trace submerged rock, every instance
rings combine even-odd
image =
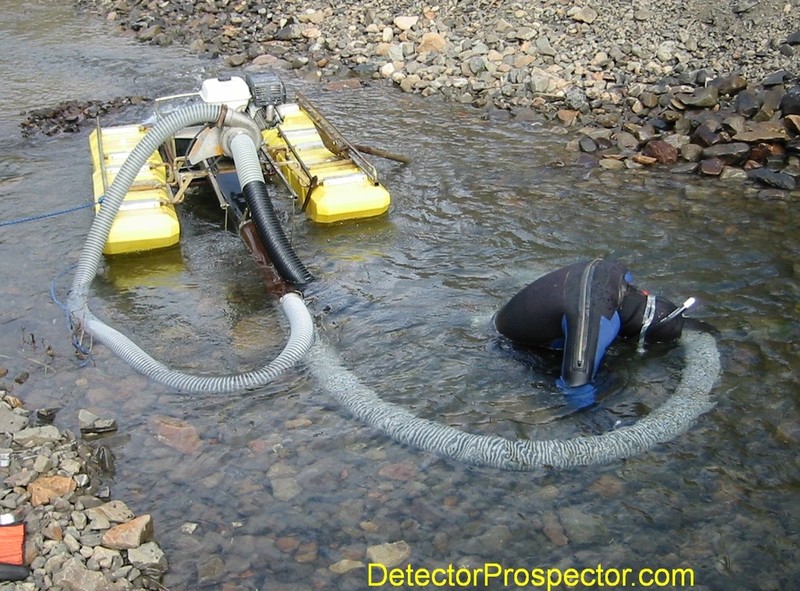
[[[399,565],[409,558],[411,554],[411,548],[404,540],[392,543],[388,543],[370,546],[367,549],[367,556],[371,562],[381,564],[389,568]]]

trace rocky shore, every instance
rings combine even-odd
[[[82,409],[76,422],[81,438],[67,430],[62,431],[50,424],[55,411],[46,408],[31,413],[4,385],[0,402],[0,476],[3,480],[0,496],[0,523],[25,523],[23,560],[28,572],[17,573],[18,580],[0,578],[0,589],[19,591],[47,590],[78,591],[119,591],[162,588],[159,582],[167,569],[167,559],[154,539],[154,526],[150,514],[136,515],[121,501],[112,499],[108,481],[113,472],[113,455],[99,440],[92,441],[90,437],[116,429],[113,419],[104,419]],[[0,367],[0,375],[7,373]]]
[[[136,96],[128,97],[115,97],[111,99],[82,101],[74,100],[64,101],[56,105],[31,110],[23,114],[24,118],[20,125],[22,137],[28,137],[40,133],[48,136],[66,132],[77,132],[82,128],[88,125],[95,125],[98,117],[121,111],[130,106],[141,104],[148,101],[145,97]]]
[[[161,45],[182,44],[203,55],[223,60],[228,67],[263,67],[291,69],[324,81],[346,77],[392,85],[402,90],[483,108],[498,108],[521,118],[543,118],[572,130],[570,146],[606,168],[638,168],[659,163],[687,172],[725,178],[752,178],[765,187],[765,198],[785,198],[796,189],[800,170],[800,86],[797,79],[800,56],[800,5],[794,0],[683,1],[603,3],[592,0],[546,0],[532,4],[502,0],[445,1],[434,6],[412,0],[323,3],[312,0],[288,1],[275,6],[258,0],[77,0],[78,7],[100,15],[142,42]]]

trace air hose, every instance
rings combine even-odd
[[[288,293],[279,300],[290,324],[290,335],[284,348],[274,360],[257,370],[225,376],[197,376],[170,369],[152,358],[127,337],[96,318],[88,306],[89,288],[96,275],[111,227],[122,202],[139,171],[154,151],[172,135],[187,126],[218,122],[222,118],[223,125],[237,130],[235,136],[248,137],[252,148],[249,152],[243,148],[237,156],[245,170],[259,165],[255,147],[261,140],[260,129],[251,119],[240,113],[211,104],[194,104],[176,111],[158,122],[148,131],[123,164],[105,195],[103,205],[95,217],[84,244],[66,304],[76,330],[82,330],[109,348],[126,361],[136,370],[152,379],[178,391],[200,393],[226,393],[261,387],[271,381],[301,360],[314,342],[313,322],[301,296],[295,293]],[[252,171],[246,176],[252,182]],[[275,258],[291,258],[284,254]]]
[[[319,383],[348,411],[360,420],[398,442],[467,464],[508,470],[529,471],[550,467],[561,468],[607,463],[639,454],[686,431],[698,417],[714,406],[710,392],[721,371],[719,354],[714,337],[704,332],[685,330],[680,342],[685,358],[681,380],[672,396],[662,405],[636,423],[597,436],[581,436],[569,439],[533,440],[511,440],[498,436],[471,434],[446,425],[418,417],[405,408],[383,400],[342,365],[335,352],[319,338],[311,350],[311,371]]]

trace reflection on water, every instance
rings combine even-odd
[[[3,284],[0,366],[32,373],[29,382],[14,389],[31,407],[62,406],[56,423],[73,429],[81,406],[116,416],[121,434],[108,440],[117,457],[114,493],[141,513],[151,512],[172,568],[164,582],[169,589],[364,589],[364,567],[340,575],[345,559],[367,564],[366,547],[405,540],[415,568],[500,562],[508,566],[694,567],[697,589],[776,589],[797,586],[798,444],[798,214],[793,202],[760,202],[747,187],[648,172],[613,173],[569,164],[562,137],[544,126],[485,119],[481,112],[375,88],[331,94],[290,77],[347,136],[415,158],[410,166],[376,161],[395,202],[385,219],[323,228],[294,218],[291,232],[299,255],[319,278],[306,292],[322,335],[336,346],[346,365],[386,399],[463,429],[512,437],[551,437],[602,432],[645,415],[669,395],[681,366],[680,353],[668,347],[640,356],[624,345],[611,350],[604,374],[606,398],[592,411],[568,415],[552,385],[559,360],[524,358],[498,340],[491,327],[491,315],[512,294],[540,274],[582,258],[608,255],[628,262],[639,284],[676,301],[697,296],[696,316],[717,327],[725,372],[716,390],[718,406],[685,435],[640,457],[605,467],[529,475],[465,468],[389,442],[346,417],[300,367],[260,391],[238,396],[178,396],[150,383],[99,346],[84,368],[73,357],[62,313],[49,299],[50,281],[77,257],[92,216],[87,210],[41,223],[5,227],[0,235]],[[0,129],[8,140],[0,157],[0,217],[6,219],[89,200],[90,172],[86,134],[22,140],[17,129],[19,110],[68,98],[100,98],[134,91],[151,95],[193,89],[213,62],[200,62],[175,49],[158,50],[106,34],[104,25],[57,4],[12,2],[1,23],[2,75],[9,82],[0,102]],[[260,365],[281,349],[288,327],[241,244],[213,205],[199,196],[182,210],[183,237],[180,248],[144,257],[107,259],[93,292],[93,309],[170,365],[200,372],[231,372]],[[203,446],[187,454],[155,438],[159,417],[180,418],[196,429]],[[32,36],[23,6],[45,25]],[[42,370],[43,348],[49,344],[56,354]],[[78,68],[60,56],[82,55]]]

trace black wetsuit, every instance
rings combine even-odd
[[[607,349],[618,335],[627,336],[640,335],[645,326],[644,336],[649,341],[668,341],[680,337],[684,318],[679,315],[670,321],[658,324],[677,307],[665,299],[651,297],[648,307],[648,293],[637,289],[632,283],[631,274],[623,264],[612,260],[597,259],[577,263],[552,272],[538,279],[516,294],[495,316],[495,326],[500,333],[516,343],[523,345],[564,349],[560,385],[566,389],[579,388],[591,384]]]

